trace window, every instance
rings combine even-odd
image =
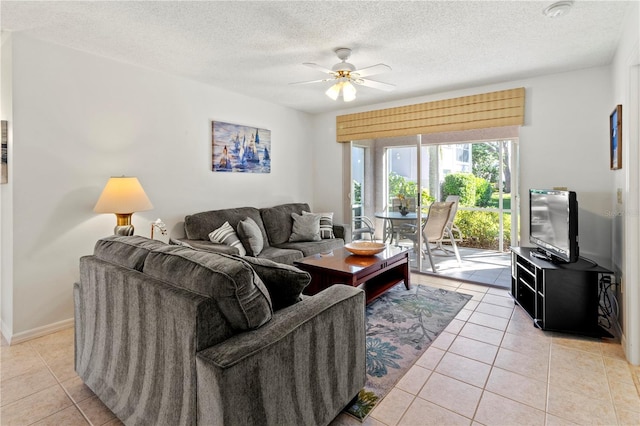
[[[458,162],[465,163],[470,163],[470,145],[468,144],[465,144],[461,145],[456,145],[456,158]]]

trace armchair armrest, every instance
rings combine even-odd
[[[312,297],[277,312],[271,321],[258,329],[237,335],[219,344],[198,353],[196,363],[198,378],[198,419],[205,424],[328,424],[364,385],[366,379],[365,364],[365,322],[364,315],[365,299],[363,290],[343,285],[335,285]]]

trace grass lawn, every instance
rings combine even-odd
[[[491,197],[490,203],[489,203],[488,207],[491,207],[498,208],[499,204],[499,194],[498,192],[494,192]],[[503,194],[503,210],[510,210],[511,208],[511,194]]]

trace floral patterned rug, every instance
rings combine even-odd
[[[366,307],[366,355],[367,381],[364,388],[345,411],[363,421],[379,401],[385,396],[427,349],[431,343],[448,325],[472,296],[422,285],[415,285],[407,291],[403,282],[392,288]]]

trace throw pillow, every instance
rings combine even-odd
[[[274,311],[293,305],[301,300],[301,294],[304,288],[309,284],[311,277],[309,273],[301,270],[293,266],[279,263],[266,259],[246,257],[242,259],[250,264],[264,284],[268,291],[271,299]]]
[[[322,239],[331,239],[335,238],[333,230],[333,212],[328,212],[326,213],[314,213],[320,216],[320,235]],[[303,211],[302,214],[304,215],[315,214],[309,212]]]
[[[295,213],[291,213],[291,217],[293,218],[293,222],[292,233],[289,239],[289,242],[316,241],[321,241],[320,232],[320,216],[316,214],[299,215]]]
[[[262,251],[264,247],[264,242],[262,233],[256,222],[252,218],[248,217],[238,223],[238,232],[241,240],[249,256],[258,256]]]
[[[208,234],[209,238],[212,242],[217,243],[224,244],[236,248],[241,256],[245,256],[247,254],[245,249],[239,239],[236,233],[229,223],[230,222],[225,222],[221,227]]]

